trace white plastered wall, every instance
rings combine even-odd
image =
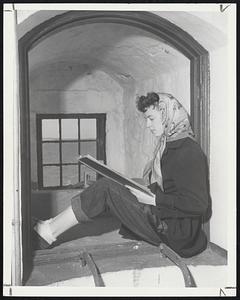
[[[228,248],[227,240],[228,238],[228,217],[228,203],[233,200],[230,196],[231,183],[232,179],[229,175],[229,166],[228,162],[233,149],[230,149],[228,141],[230,137],[228,123],[227,119],[229,115],[229,110],[232,104],[232,99],[229,98],[228,88],[228,60],[226,59],[228,54],[226,46],[210,52],[210,61],[211,77],[210,86],[211,90],[210,95],[210,143],[210,186],[212,201],[212,213],[210,231],[211,241],[226,249]]]

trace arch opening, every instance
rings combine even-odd
[[[70,27],[76,27],[82,25],[98,23],[109,23],[126,25],[146,31],[158,37],[163,40],[168,44],[175,48],[190,60],[190,88],[191,110],[191,119],[194,130],[199,141],[203,149],[208,157],[209,151],[209,128],[208,124],[209,94],[209,87],[208,52],[188,34],[173,24],[158,16],[145,12],[101,12],[87,11],[85,12],[71,11],[55,17],[37,26],[20,39],[19,43],[20,81],[20,107],[21,129],[21,147],[22,159],[21,163],[22,167],[22,199],[28,199],[22,208],[23,222],[23,238],[26,242],[23,248],[23,258],[30,257],[29,252],[31,248],[31,241],[29,229],[31,210],[30,200],[31,188],[31,167],[29,163],[31,155],[30,152],[30,115],[29,102],[30,98],[29,91],[29,75],[28,71],[29,65],[29,51],[31,51],[47,38]]]

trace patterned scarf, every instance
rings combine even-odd
[[[163,119],[164,132],[159,139],[153,154],[153,159],[147,163],[143,172],[143,179],[149,181],[149,175],[151,171],[151,178],[150,183],[156,182],[160,186],[163,192],[163,184],[161,168],[161,158],[166,146],[166,142],[173,141],[187,137],[194,139],[194,135],[189,121],[189,117],[187,112],[177,99],[174,98],[171,94],[163,93],[158,93],[159,97],[159,101],[157,109],[162,113]]]

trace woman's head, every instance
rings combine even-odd
[[[180,103],[171,94],[165,93],[160,93],[150,92],[145,96],[141,96],[137,98],[137,106],[138,110],[142,112],[147,121],[147,126],[155,136],[159,137],[165,134],[168,139],[175,138],[183,135],[193,135],[193,133],[189,122],[188,115],[186,111]]]
[[[150,92],[149,94],[148,92],[146,96],[143,95],[137,98],[137,106],[138,110],[144,113],[145,113],[147,109],[151,106],[157,107],[156,106],[158,105],[159,101],[159,96],[158,94],[154,92]]]
[[[164,130],[163,122],[164,122],[162,113],[159,109],[159,95],[154,92],[150,92],[152,93],[147,93],[147,95],[138,97],[137,102],[137,107],[139,111],[143,112],[144,116],[145,117],[147,126],[156,137],[160,136],[163,134]]]

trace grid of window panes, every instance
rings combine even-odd
[[[40,132],[40,142],[38,139],[38,148],[40,160],[39,162],[40,166],[40,187],[45,188],[66,188],[84,181],[84,177],[88,174],[88,178],[93,181],[96,180],[96,173],[83,165],[78,163],[78,159],[79,155],[84,155],[89,154],[95,158],[97,158],[97,118],[74,116],[75,117],[67,116],[55,117],[51,116],[46,118],[46,115],[40,118],[38,124]]]

